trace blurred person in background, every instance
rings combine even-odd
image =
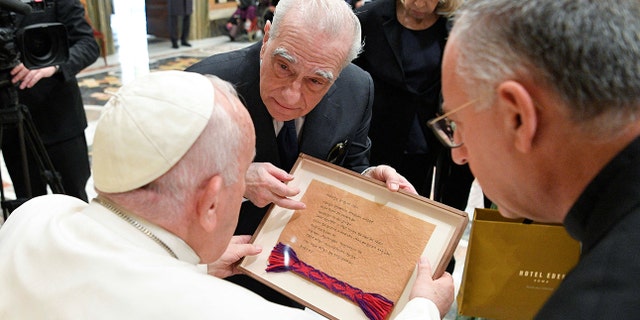
[[[191,20],[191,16],[193,12],[193,0],[168,0],[169,26],[169,31],[172,44],[172,48],[176,49],[179,48],[178,39],[180,39],[180,43],[182,46],[191,47],[191,45],[188,41],[189,37]],[[178,23],[179,19],[181,21],[180,25],[181,29],[179,28]],[[178,37],[179,31],[181,30],[180,37]]]
[[[69,47],[69,58],[66,62],[53,66],[30,70],[21,63],[10,71],[12,83],[17,86],[19,103],[26,106],[55,170],[59,173],[65,193],[87,202],[86,184],[90,175],[90,168],[87,144],[84,131],[87,126],[87,121],[81,94],[76,77],[79,72],[96,61],[101,51],[94,37],[92,28],[85,19],[85,9],[78,0],[47,1],[43,11],[34,11],[26,16],[16,14],[16,27],[21,28],[40,23],[61,23],[66,27]],[[20,141],[17,130],[2,130],[2,150],[5,162],[10,175],[17,198],[29,198],[23,173],[23,164],[19,145]],[[43,195],[47,193],[47,181],[42,175],[33,153],[27,148],[28,167],[31,196]]]
[[[440,111],[441,99],[441,61],[450,26],[449,18],[461,4],[462,0],[377,0],[355,11],[362,27],[363,52],[353,62],[370,73],[374,83],[375,94],[369,136],[372,140],[371,164],[389,164],[409,180],[421,195],[429,198],[433,192],[435,200],[461,210],[465,209],[473,177],[467,166],[457,166],[451,161],[448,150],[442,147],[434,134],[427,126],[427,121],[432,118]],[[435,186],[432,190],[434,166],[436,170]]]

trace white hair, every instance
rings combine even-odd
[[[306,29],[312,36],[312,31],[336,38],[345,35],[352,37],[352,43],[343,66],[345,66],[359,55],[362,51],[361,32],[361,26],[353,11],[347,3],[343,0],[281,0],[277,5],[269,34],[270,34],[269,41],[273,40],[278,38],[281,24],[287,19],[303,17],[302,21]]]

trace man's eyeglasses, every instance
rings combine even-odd
[[[470,101],[452,110],[429,121],[427,124],[432,130],[442,143],[447,147],[452,148],[456,148],[462,146],[463,142],[462,141],[458,142],[455,141],[455,134],[456,126],[455,122],[447,118],[454,113],[479,101],[481,99],[479,98]]]

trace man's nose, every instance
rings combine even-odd
[[[283,93],[282,94],[284,99],[286,103],[291,105],[295,104],[300,100],[301,96],[301,81],[299,80],[294,80],[288,85],[283,89]]]
[[[467,157],[467,152],[466,147],[464,144],[459,147],[451,149],[451,155],[452,159],[455,163],[459,165],[463,165],[467,163],[468,162]]]

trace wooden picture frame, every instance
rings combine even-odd
[[[408,301],[408,297],[416,276],[416,264],[422,254],[427,256],[436,277],[442,274],[446,268],[469,220],[466,213],[420,196],[402,191],[392,192],[381,182],[302,153],[290,173],[296,177],[288,184],[300,188],[301,192],[292,199],[304,201],[308,209],[296,211],[273,205],[265,216],[252,239],[252,243],[262,246],[263,250],[259,255],[244,258],[238,266],[244,273],[330,319],[367,319],[366,315],[358,304],[295,272],[266,272],[273,250],[279,243],[283,243],[288,249],[295,248],[296,255],[320,271],[351,286],[388,297],[394,306],[388,319],[393,319]]]

